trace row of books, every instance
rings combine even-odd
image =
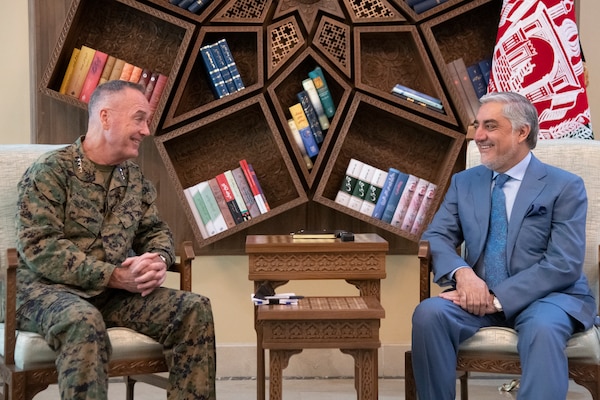
[[[124,60],[84,45],[79,48],[74,48],[71,55],[67,68],[60,87],[59,92],[79,99],[87,104],[92,93],[97,86],[110,80],[124,80],[138,83],[144,87],[146,97],[150,104],[151,112],[154,112],[167,81],[167,76],[159,72],[137,66]]]
[[[418,14],[422,13],[440,4],[444,3],[449,0],[406,0],[406,3]]]
[[[391,167],[386,171],[352,158],[347,167],[344,179],[334,201],[361,213],[383,221],[412,234],[417,234],[422,231],[426,215],[432,203],[437,187],[438,186],[426,180]]]
[[[227,41],[223,38],[214,43],[202,46],[200,51],[205,67],[215,98],[219,99],[228,95],[232,94],[245,88],[245,87]]]
[[[442,113],[444,112],[442,101],[438,98],[433,97],[423,93],[411,88],[404,86],[400,84],[396,84],[392,89],[392,94],[403,99],[414,103],[432,110]]]
[[[297,93],[297,98],[298,102],[288,108],[292,118],[288,119],[289,128],[309,170],[313,168],[313,162],[319,152],[324,139],[325,134],[330,124],[330,119],[334,116],[336,109],[323,72],[321,68],[318,66],[308,73],[308,77],[301,82],[303,90]]]
[[[461,57],[447,64],[450,74],[469,117],[469,121],[473,121],[476,117],[480,105],[479,100],[487,91],[491,68],[491,59],[485,59],[467,66]]]
[[[170,3],[179,7],[187,10],[195,14],[199,14],[203,10],[213,1],[211,0],[169,0]]]
[[[219,174],[215,177],[184,189],[184,193],[196,222],[204,239],[208,238],[269,211],[270,208],[252,165],[244,159],[240,161],[238,167]]]

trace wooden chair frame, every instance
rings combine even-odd
[[[13,400],[30,400],[38,393],[44,390],[51,384],[56,384],[58,378],[55,363],[50,363],[22,369],[15,366],[16,326],[16,270],[18,263],[17,249],[12,248],[7,250],[8,264],[5,269],[5,301],[6,307],[4,327],[4,338],[5,348],[4,357],[0,357],[0,377],[3,382],[3,398]],[[136,381],[142,381],[163,388],[167,387],[167,378],[159,375],[150,375],[169,371],[164,356],[158,357],[142,357],[109,362],[109,377],[124,376],[127,387],[127,400],[133,400],[134,385]],[[191,291],[191,264],[195,256],[192,243],[187,241],[182,243],[179,253],[179,261],[169,269],[180,274],[180,288],[187,291]]]

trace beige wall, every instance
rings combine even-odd
[[[28,15],[27,1],[11,1],[1,0],[0,5],[0,54],[4,55],[5,62],[0,63],[1,88],[0,101],[0,118],[3,128],[0,132],[0,143],[28,143],[30,139],[30,104]],[[195,261],[194,290],[211,297],[216,323],[217,342],[219,346],[253,345],[255,339],[252,320],[252,308],[249,298],[253,286],[247,279],[247,258],[243,256],[226,256],[222,257],[202,257]],[[418,300],[418,264],[415,256],[389,256],[387,267],[388,274],[382,286],[382,299],[386,312],[386,318],[382,323],[382,341],[384,345],[404,347],[410,345],[410,315]],[[581,0],[580,20],[581,38],[588,64],[591,82],[589,89],[589,95],[593,117],[600,114],[600,48],[594,45],[594,37],[600,36],[600,28],[597,23],[597,17],[600,13],[600,2],[592,0]],[[332,294],[341,293],[354,293],[354,289],[346,285],[317,282],[319,283],[300,283],[285,289],[302,294],[320,293],[324,290],[333,290]],[[403,364],[403,359],[394,359],[392,363]]]

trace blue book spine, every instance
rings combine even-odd
[[[236,87],[228,67],[225,61],[222,53],[218,44],[214,43],[215,44],[210,45],[210,49],[213,55],[215,62],[218,67],[227,88],[229,94],[234,93],[238,90]]]
[[[245,87],[238,69],[230,49],[226,40],[227,39],[222,39],[217,42],[219,46],[223,55],[224,60],[228,67],[234,83],[238,91],[244,89]]]
[[[404,96],[409,97],[415,100],[423,103],[440,110],[444,108],[440,102],[433,101],[419,94],[415,94],[416,91],[410,92],[406,91],[402,85],[396,84],[392,90],[392,93],[399,94]]]
[[[487,93],[487,86],[484,80],[483,74],[480,68],[478,63],[475,63],[466,67],[470,79],[476,94],[478,98],[480,98]]]
[[[197,14],[201,12],[207,6],[213,1],[211,0],[197,0],[187,7],[188,11]]]
[[[449,0],[425,0],[414,5],[413,8],[415,12],[419,14],[424,12],[441,4]]]
[[[218,67],[215,61],[209,45],[203,46],[200,50],[206,69],[207,73],[212,84],[211,87],[217,99],[219,99],[229,94],[224,80]]]
[[[193,0],[181,0],[178,4],[177,2],[178,7],[186,9],[195,1]]]
[[[381,192],[371,216],[377,219],[382,219],[384,211],[395,184],[397,178],[400,172],[400,171],[394,168],[389,168],[387,177],[381,190]]]
[[[318,65],[314,70],[308,73],[309,77],[312,79],[322,103],[326,116],[331,119],[334,115],[336,110],[334,103],[322,70]]]
[[[288,108],[299,132],[306,149],[307,154],[311,159],[319,154],[319,149],[307,119],[300,103],[296,103],[296,104]]]
[[[297,94],[297,98],[301,105],[305,115],[307,119],[311,130],[315,138],[316,143],[319,144],[323,142],[324,136],[315,110],[306,91],[302,91]]]
[[[391,223],[393,216],[403,191],[409,176],[407,173],[399,172],[395,182],[393,189],[389,196],[388,201],[384,210],[381,220],[388,223]]]
[[[491,60],[487,59],[483,59],[485,60],[482,60],[478,63],[480,68],[483,75],[485,86],[486,84],[486,90],[489,83],[489,81],[491,73]]]

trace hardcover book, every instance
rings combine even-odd
[[[288,125],[290,129],[296,145],[300,151],[308,169],[311,170],[313,166],[313,162],[308,155],[303,141],[300,132],[299,132],[293,119],[288,119]]]
[[[199,214],[206,229],[208,236],[214,236],[217,232],[211,219],[208,210],[200,193],[198,185],[194,185],[192,189],[191,194],[192,194],[192,198],[195,204]]]
[[[302,85],[308,96],[318,118],[319,123],[322,130],[327,130],[330,125],[329,119],[325,113],[322,103],[320,99],[316,88],[312,79],[308,78],[302,81]]]
[[[152,74],[152,73],[149,69],[145,68],[142,71],[138,84],[140,84],[144,90],[144,92],[146,88],[150,81]]]
[[[316,68],[308,73],[309,77],[313,80],[313,82],[325,111],[326,116],[330,119],[334,116],[336,109],[324,75],[322,69],[317,66]]]
[[[453,61],[447,64],[448,71],[452,79],[455,88],[459,96],[464,109],[466,111],[469,122],[474,121],[476,117],[476,113],[474,112],[468,97],[463,87],[461,79],[459,76],[455,66],[455,62]]]
[[[130,75],[129,77],[129,81],[133,83],[138,83],[141,77],[143,70],[141,67],[134,65]]]
[[[410,177],[410,175],[401,171],[399,171],[395,182],[392,190],[390,194],[384,210],[383,214],[381,218],[383,222],[391,223],[394,214],[407,182]]]
[[[261,213],[262,214],[266,213],[268,210],[264,199],[261,190],[257,184],[257,180],[253,175],[254,171],[250,169],[250,165],[245,159],[241,159],[239,163],[242,170],[250,188],[252,192],[254,198]]]
[[[405,231],[410,232],[417,215],[419,209],[426,195],[427,189],[429,182],[424,179],[419,179],[414,193],[410,201],[407,209],[401,224],[400,225],[400,229]]]
[[[418,3],[413,6],[414,11],[419,14],[431,9],[440,4],[444,3],[449,0],[426,0]]]
[[[352,195],[348,203],[348,207],[354,210],[359,211],[365,198],[367,194],[367,190],[370,184],[370,182],[375,171],[375,167],[369,164],[364,163],[362,169],[361,167],[360,173],[353,190]]]
[[[392,93],[402,94],[406,96],[423,102],[430,105],[430,106],[435,107],[441,109],[443,108],[441,100],[437,98],[428,95],[420,92],[414,89],[404,86],[400,84],[396,84],[392,90]]]
[[[403,191],[391,221],[391,225],[392,225],[400,229],[403,222],[409,206],[411,201],[414,194],[417,189],[417,185],[419,181],[419,178],[411,174],[410,174]]]
[[[292,118],[300,134],[306,149],[308,155],[311,159],[317,156],[319,152],[319,148],[316,141],[307,119],[305,115],[301,103],[297,103],[292,106],[289,109]]]
[[[229,94],[234,93],[238,90],[234,82],[231,74],[218,43],[213,44],[209,45],[210,51],[212,52],[215,62],[224,81],[227,88]]]
[[[382,170],[376,167],[372,177],[364,199],[359,211],[363,214],[371,216],[373,212],[378,199],[381,193],[382,188],[386,181],[387,175],[387,171]]]
[[[227,179],[224,173],[220,173],[215,177],[221,191],[226,202],[230,212],[236,224],[244,223],[244,219],[235,198]]]
[[[476,63],[466,67],[466,69],[478,99],[487,93],[487,84],[485,80],[482,72],[478,63]]]
[[[89,68],[85,79],[80,92],[79,99],[86,103],[89,103],[89,98],[94,90],[98,84],[108,57],[109,56],[105,53],[98,50],[95,53]]]
[[[187,8],[187,10],[193,13],[197,14],[199,13],[207,7],[212,1],[213,0],[194,0]]]
[[[235,62],[229,46],[226,39],[220,39],[217,43],[219,46],[223,55],[223,57],[228,67],[234,83],[238,91],[244,89],[245,87],[239,71]]]
[[[114,80],[119,80],[126,62],[122,59],[117,58],[113,67],[110,75],[108,79],[109,81]]]
[[[71,56],[60,87],[59,89],[59,93],[66,94],[67,87],[72,76],[73,72],[80,50],[79,48],[74,48],[72,52]]]
[[[218,66],[210,49],[210,45],[206,45],[201,48],[200,51],[205,67],[206,73],[209,79],[210,85],[216,98],[219,99],[229,94],[229,92],[227,88]]]
[[[437,185],[430,182],[427,187],[425,196],[422,202],[416,215],[416,217],[410,230],[410,233],[416,235],[424,229],[425,225],[425,218],[428,211],[432,204],[435,193],[437,189]]]
[[[242,216],[245,221],[250,220],[252,217],[244,200],[240,190],[234,178],[231,170],[227,170],[224,174],[226,178]]]
[[[266,197],[265,193],[262,188],[259,181],[258,176],[251,163],[247,163],[247,166],[251,176],[254,181],[256,186],[260,193],[265,207],[267,211],[270,211],[270,207]]]
[[[133,63],[126,62],[123,66],[119,80],[129,81],[131,77],[134,67]]]
[[[396,91],[392,90],[392,94],[395,96],[407,101],[417,104],[430,110],[442,113],[444,112],[443,107],[434,107],[429,104],[423,102],[414,98],[415,97],[410,97],[403,94],[401,94]]]
[[[217,182],[216,178],[212,178],[207,181],[216,201],[225,222],[228,228],[233,228],[236,224],[225,200]]]
[[[183,190],[184,194],[187,201],[192,214],[197,225],[203,238],[205,239],[210,238],[204,222],[201,217],[197,207],[193,198],[193,187],[190,187]]]
[[[155,88],[156,82],[160,74],[157,72],[152,72],[152,73],[148,82],[145,89],[145,96],[148,101],[151,99],[154,88]]]
[[[483,75],[484,81],[486,87],[486,91],[487,91],[487,87],[489,83],[491,72],[491,60],[490,59],[486,59],[479,61],[479,63],[478,63]]]
[[[150,110],[151,114],[148,120],[152,120],[154,113],[157,109],[160,98],[165,87],[167,82],[167,76],[159,73],[155,83],[152,92],[149,102]]]
[[[463,59],[459,58],[453,62],[461,82],[461,84],[468,99],[474,114],[476,116],[480,105],[479,100],[467,71],[467,69]]]
[[[339,204],[347,207],[355,187],[364,163],[358,160],[351,158],[346,170],[345,175],[334,201]]]
[[[237,167],[230,171],[241,194],[243,200],[252,218],[254,218],[262,214],[259,209],[251,189],[245,177],[245,175],[241,167]]]
[[[397,178],[400,172],[397,168],[390,167],[387,174],[386,179],[382,187],[381,192],[378,198],[372,213],[371,216],[377,219],[382,219],[385,208],[392,192]]]
[[[100,78],[98,85],[102,84],[108,81],[109,81],[110,76],[114,67],[116,60],[117,60],[115,56],[108,55],[107,59]]]
[[[66,94],[76,98],[79,98],[81,91],[89,69],[95,54],[96,50],[86,46],[82,46],[76,60],[71,77],[66,88]]]
[[[207,211],[216,233],[222,232],[228,229],[228,227],[226,223],[214,196],[207,181],[203,181],[198,184],[198,191],[206,207]]]
[[[319,120],[310,100],[307,92],[303,90],[297,94],[297,98],[301,105],[314,137],[318,146],[323,142],[324,138],[323,132],[322,132]]]

